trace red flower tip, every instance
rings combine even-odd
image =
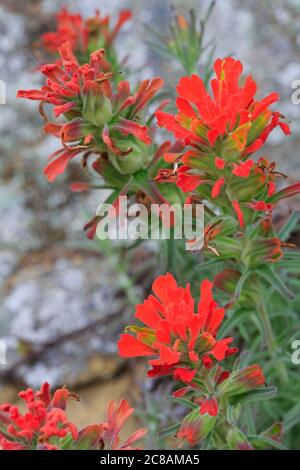
[[[252,160],[247,160],[246,162],[238,164],[235,164],[234,168],[232,171],[232,173],[236,176],[240,176],[238,177],[244,178],[248,177],[254,164],[254,161]]]
[[[226,162],[225,160],[219,157],[216,157],[215,160],[215,166],[216,168],[221,170],[224,169]]]
[[[213,398],[205,399],[204,399],[200,407],[200,414],[203,415],[206,413],[207,413],[212,416],[216,416],[218,413],[218,405],[217,401],[215,397],[211,397]]]
[[[183,166],[179,168],[176,182],[178,187],[184,192],[190,192],[194,190],[201,184],[204,182],[200,176],[195,174],[189,173],[190,168],[186,166]]]
[[[91,189],[91,185],[89,183],[85,182],[73,182],[75,183],[71,183],[70,188],[72,192],[85,192],[90,190]]]
[[[253,209],[254,211],[269,212],[273,209],[273,205],[269,203],[267,203],[263,201],[256,201],[258,202],[251,203],[250,202],[249,207]]]
[[[235,211],[239,221],[240,226],[243,228],[245,226],[243,213],[237,200],[233,200],[232,203],[232,205]]]
[[[225,182],[225,178],[223,177],[221,177],[215,182],[212,189],[211,196],[213,199],[219,196],[221,191],[221,189]]]
[[[176,138],[184,140],[186,144],[195,148],[194,167],[198,169],[202,167],[207,176],[208,167],[212,168],[209,159],[214,158],[214,167],[220,170],[224,169],[227,160],[231,162],[236,162],[248,155],[257,151],[264,143],[273,129],[278,125],[287,135],[290,131],[288,125],[280,120],[282,115],[270,111],[269,106],[279,99],[278,93],[272,93],[260,101],[255,100],[257,85],[249,75],[241,85],[240,80],[243,69],[241,62],[228,57],[224,59],[217,59],[214,66],[216,76],[211,82],[211,94],[206,88],[201,78],[195,74],[188,77],[182,77],[178,82],[176,104],[178,112],[175,116],[159,110],[156,114],[158,125],[173,133]],[[232,172],[237,176],[248,177],[253,165],[252,161],[236,163]],[[207,163],[204,164],[203,156],[207,156]],[[216,151],[223,157],[215,157]],[[181,156],[181,162],[186,163]],[[191,168],[194,165],[187,163]]]

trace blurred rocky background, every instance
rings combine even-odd
[[[86,240],[82,228],[99,202],[97,193],[86,195],[70,193],[67,176],[50,185],[45,179],[42,172],[47,156],[57,148],[57,141],[44,137],[36,103],[14,98],[17,90],[34,88],[40,86],[40,78],[35,69],[42,59],[40,51],[34,46],[40,34],[54,28],[54,14],[63,5],[86,16],[92,15],[95,9],[114,15],[121,8],[130,7],[134,13],[134,20],[123,29],[118,41],[119,54],[125,57],[130,50],[129,63],[133,70],[132,81],[162,72],[169,83],[175,82],[176,71],[145,44],[145,24],[152,26],[163,34],[168,34],[168,20],[172,15],[172,6],[184,12],[193,7],[200,16],[210,2],[202,0],[127,0],[64,0],[0,0],[0,78],[6,85],[6,104],[0,106],[0,179],[0,337],[7,346],[7,365],[0,365],[0,401],[12,400],[20,387],[26,385],[37,387],[46,379],[54,386],[67,383],[83,395],[83,412],[93,418],[96,412],[102,418],[104,404],[109,398],[131,393],[133,380],[139,382],[139,365],[130,371],[116,358],[116,337],[132,313],[134,304],[143,298],[143,289],[148,287],[141,273],[146,269],[151,270],[151,248],[134,252],[128,263],[120,264],[117,251],[108,245],[103,246]],[[274,133],[265,152],[266,156],[270,153],[282,170],[296,179],[300,177],[299,152],[300,105],[292,104],[292,82],[300,79],[300,0],[218,0],[207,28],[207,41],[215,41],[215,57],[231,54],[242,61],[261,86],[261,94],[279,90],[282,99],[280,109],[292,122],[293,137],[285,140],[279,131]],[[70,168],[74,178],[79,170],[76,164]]]

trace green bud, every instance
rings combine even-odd
[[[109,157],[110,161],[119,172],[124,175],[131,175],[141,170],[146,167],[149,161],[150,157],[149,150],[149,146],[140,141],[126,138],[119,141],[115,139],[115,143],[117,147],[121,150],[126,151],[126,149],[131,148],[131,152],[124,156],[118,156],[110,152]]]
[[[252,446],[243,432],[239,429],[235,427],[232,427],[227,433],[227,442],[230,450],[253,450]]]
[[[84,97],[82,114],[85,119],[97,127],[102,127],[106,124],[110,122],[112,118],[112,110],[111,101],[107,97],[101,96],[96,96],[88,92]]]

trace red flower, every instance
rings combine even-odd
[[[42,66],[41,71],[46,77],[46,85],[39,90],[20,90],[16,96],[49,103],[53,105],[54,116],[59,117],[62,113],[68,120],[66,124],[47,123],[44,128],[46,132],[60,138],[63,147],[50,156],[51,161],[44,170],[49,181],[54,181],[59,174],[63,173],[69,161],[82,152],[106,154],[111,157],[111,162],[121,174],[129,174],[143,168],[148,157],[146,148],[151,142],[148,127],[139,122],[140,114],[146,105],[154,96],[163,84],[162,79],[158,78],[142,81],[135,95],[130,95],[130,87],[128,81],[123,81],[118,84],[117,92],[113,94],[110,82],[111,74],[102,72],[101,65],[104,51],[100,50],[91,54],[89,64],[80,65],[73,53],[69,43],[64,43],[59,49],[61,60],[61,65],[56,63]],[[115,156],[123,158],[116,160]]]
[[[74,50],[75,49],[85,51],[88,45],[88,29],[81,15],[79,14],[70,14],[66,8],[64,8],[56,15],[57,25],[57,30],[54,32],[48,32],[42,35],[42,45],[49,53],[57,53],[57,49],[64,43],[69,42]]]
[[[225,314],[224,309],[219,307],[212,297],[212,284],[206,279],[201,286],[201,296],[197,312],[194,311],[194,301],[191,295],[189,284],[186,288],[178,287],[174,277],[169,273],[164,276],[159,276],[153,284],[153,291],[156,296],[150,295],[142,305],[137,305],[135,317],[144,323],[145,327],[136,326],[127,328],[132,334],[128,333],[122,334],[118,344],[121,357],[133,357],[144,356],[155,357],[147,362],[153,367],[147,374],[151,377],[172,374],[175,379],[190,383],[201,368],[210,368],[216,361],[220,361],[236,352],[236,349],[228,347],[233,338],[215,339]]]
[[[18,406],[7,404],[0,406],[0,447],[4,450],[16,450],[33,449],[38,447],[51,445],[52,438],[60,439],[70,435],[74,440],[78,438],[78,432],[76,426],[68,420],[65,412],[67,400],[71,398],[79,398],[74,394],[70,392],[65,388],[57,390],[51,398],[49,384],[44,383],[39,392],[35,392],[31,389],[21,392],[18,397],[22,398],[26,405],[27,411],[24,415],[20,412]],[[58,448],[55,444],[52,448]]]
[[[249,207],[253,209],[254,211],[269,212],[271,211],[273,207],[272,204],[266,203],[263,201],[259,201],[249,204]]]
[[[192,447],[199,443],[203,441],[207,435],[211,432],[216,422],[216,416],[212,416],[208,414],[201,415],[198,410],[194,410],[186,416],[181,423],[176,437],[182,442],[182,440],[186,440]]]
[[[196,75],[181,78],[177,87],[178,97],[176,102],[178,113],[175,117],[162,111],[157,111],[156,115],[160,126],[164,127],[173,132],[176,138],[183,138],[201,152],[208,154],[216,151],[216,146],[224,152],[226,147],[231,147],[231,154],[235,151],[241,156],[249,155],[260,148],[274,128],[279,125],[286,134],[290,133],[288,126],[280,121],[280,114],[269,111],[269,106],[280,98],[278,94],[272,93],[261,101],[255,101],[257,86],[251,76],[246,77],[243,87],[239,85],[239,79],[243,69],[242,63],[229,57],[225,59],[217,59],[214,66],[216,77],[211,81],[212,97],[207,91],[201,78]]]
[[[181,78],[177,87],[178,96],[176,102],[178,111],[175,116],[158,109],[156,113],[158,125],[172,132],[177,139],[181,139],[192,148],[182,153],[166,154],[164,159],[169,163],[176,163],[177,184],[184,192],[197,191],[200,197],[213,203],[218,198],[219,205],[236,215],[242,228],[247,222],[248,213],[243,213],[242,205],[272,195],[275,190],[275,178],[281,175],[273,171],[275,166],[264,167],[263,158],[256,163],[247,157],[258,150],[264,144],[270,132],[279,125],[285,134],[290,134],[289,126],[281,120],[282,116],[277,112],[270,111],[269,106],[280,98],[275,92],[260,101],[255,101],[256,84],[249,75],[241,86],[239,81],[243,68],[241,63],[231,58],[223,59],[218,59],[215,63],[216,78],[211,81],[211,95],[206,89],[200,77],[196,75]]]
[[[72,51],[71,45],[68,42],[61,45],[58,50],[61,58],[61,65],[56,63],[41,66],[40,70],[46,78],[46,85],[39,90],[19,90],[16,97],[45,102],[54,105],[53,112],[56,117],[69,112],[73,111],[75,118],[78,113],[81,98],[81,94],[87,93],[88,91],[93,90],[105,96],[110,93],[110,86],[108,80],[110,75],[103,73],[100,67],[104,52],[100,50],[91,54],[89,64],[85,64],[81,66]],[[57,133],[59,129],[57,126],[53,133]]]
[[[199,175],[195,174],[194,175],[192,171],[189,167],[185,166],[181,166],[178,170],[178,176],[176,181],[179,188],[184,192],[190,192],[197,188],[200,185],[205,182]]]
[[[119,433],[125,422],[134,411],[126,400],[121,400],[118,405],[113,401],[109,402],[107,413],[107,421],[99,424],[90,425],[78,432],[76,425],[68,420],[66,413],[67,401],[71,398],[78,399],[78,396],[70,392],[66,388],[58,389],[51,397],[49,383],[44,383],[39,391],[35,392],[31,389],[19,393],[19,397],[24,400],[27,410],[26,414],[21,414],[18,407],[10,404],[0,405],[0,450],[61,450],[65,449],[80,450],[87,449],[91,450],[103,448],[111,450],[135,450],[132,444],[144,436],[147,431],[143,429],[139,429],[122,444],[120,444]]]
[[[57,27],[56,31],[46,33],[42,35],[42,45],[49,53],[57,53],[57,49],[65,42],[69,42],[73,50],[83,53],[86,52],[87,48],[91,47],[95,44],[97,48],[102,47],[107,48],[111,46],[124,23],[128,21],[132,15],[130,10],[122,10],[114,27],[110,29],[110,19],[109,15],[101,17],[100,12],[97,10],[94,17],[84,20],[80,14],[70,14],[66,8],[62,8],[57,17]]]

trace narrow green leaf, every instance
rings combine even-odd
[[[190,408],[194,410],[199,409],[199,405],[196,404],[187,399],[176,397],[170,396],[165,397],[172,402],[179,404],[186,407]]]
[[[257,442],[259,446],[259,443],[266,444],[279,450],[288,450],[288,449],[285,445],[280,442],[276,440],[266,436],[255,435],[253,436],[248,436],[248,439],[254,446],[256,441]]]
[[[280,239],[284,241],[288,240],[288,239],[297,226],[299,222],[300,216],[300,212],[294,212],[290,217],[288,220],[280,230],[278,235]]]
[[[272,204],[282,199],[293,197],[299,194],[300,192],[300,182],[299,182],[285,188],[268,198],[268,202]]]
[[[237,405],[235,404],[239,404],[241,405],[246,403],[250,403],[272,399],[277,394],[277,390],[276,387],[271,386],[265,388],[249,391],[248,393],[236,396],[231,399],[231,403]]]
[[[205,262],[199,262],[201,263],[197,265],[195,269],[198,271],[202,271],[208,268],[214,267],[215,266],[219,264],[221,262],[217,259],[212,259],[214,260],[203,261]]]
[[[177,423],[164,429],[158,431],[158,436],[161,438],[165,438],[170,436],[174,436],[179,428],[181,423]]]
[[[273,270],[269,265],[264,265],[266,266],[260,267],[257,271],[257,273],[271,285],[274,289],[278,291],[278,292],[283,298],[287,298],[288,300],[292,300],[294,299],[294,295],[288,288],[284,283],[278,274],[275,272]]]
[[[237,298],[240,296],[245,283],[250,275],[252,274],[252,271],[250,270],[245,270],[240,277],[238,282],[236,286],[235,293],[235,297]]]

